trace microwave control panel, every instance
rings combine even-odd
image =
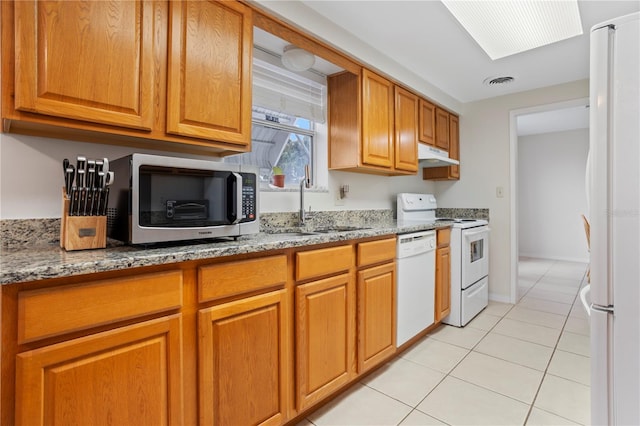
[[[242,189],[242,217],[241,222],[249,222],[256,219],[256,200],[257,196],[256,192],[256,175],[252,173],[241,173],[243,186]]]

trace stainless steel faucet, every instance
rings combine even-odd
[[[307,189],[311,187],[311,182],[310,178],[309,165],[305,165],[305,176],[300,182],[300,200],[299,221],[299,225],[302,226],[305,224],[305,219],[304,198],[304,189],[307,188]]]

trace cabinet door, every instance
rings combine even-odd
[[[448,125],[444,127],[444,116],[439,120],[437,135],[441,133],[447,132],[449,140],[448,145],[449,146],[448,150],[450,158],[458,160],[460,159],[459,145],[459,117],[453,114],[447,113],[443,110],[448,116],[447,120]],[[423,179],[428,180],[458,180],[460,177],[460,168],[459,164],[454,166],[450,166],[430,168],[423,168]]]
[[[450,114],[449,123],[449,129],[450,133],[449,136],[449,157],[458,160],[460,159],[459,146],[459,119],[457,115]],[[453,166],[449,166],[449,172],[450,178],[455,179],[460,179],[460,165],[455,165]]]
[[[396,170],[411,172],[416,172],[418,168],[417,149],[418,145],[418,109],[419,101],[417,96],[408,91],[396,86],[395,91],[395,148],[394,165]]]
[[[449,114],[447,111],[440,108],[436,108],[436,135],[436,139],[435,146],[448,152],[449,148]]]
[[[177,314],[37,349],[17,355],[16,400],[16,425],[84,425],[107,424],[119,425],[150,424],[183,424],[181,337],[181,316]]]
[[[154,112],[153,91],[157,79],[153,54],[154,32],[165,29],[154,28],[153,2],[131,1],[15,1],[15,109],[60,117],[146,130],[151,130]]]
[[[287,386],[287,370],[289,363],[285,345],[287,340],[286,322],[287,318],[285,289],[201,310],[198,325],[200,334],[199,351],[199,386],[201,423],[208,425],[229,425],[282,424],[286,420],[285,393]]]
[[[358,373],[361,374],[395,353],[396,347],[396,276],[395,263],[391,263],[358,272],[357,299]]]
[[[393,140],[394,136],[394,101],[393,84],[387,80],[363,68],[362,73],[363,96],[362,101],[362,164],[391,169],[394,164],[393,152],[394,148]]]
[[[350,274],[344,274],[313,282],[296,287],[295,325],[296,329],[296,388],[298,409],[302,410],[327,396],[350,380],[355,373],[355,296],[353,281]]]
[[[436,107],[431,103],[423,99],[420,99],[419,105],[419,134],[418,132],[419,141],[431,145],[435,145],[435,138],[436,128],[435,119],[436,115],[435,113]]]
[[[251,118],[251,72],[253,28],[251,10],[237,1],[171,1],[170,6],[170,21],[167,114],[167,133],[228,142],[246,146],[250,146]]]
[[[435,310],[436,321],[439,321],[450,313],[450,295],[451,291],[450,286],[450,247],[445,247],[436,249],[436,290],[435,299],[436,303]]]

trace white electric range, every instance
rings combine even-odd
[[[444,323],[460,327],[464,326],[488,305],[489,270],[489,232],[488,221],[483,219],[459,218],[440,218],[436,217],[437,202],[433,194],[399,193],[397,197],[397,220],[399,225],[424,224],[436,224],[440,221],[453,221],[451,232],[450,248],[451,254],[451,310],[449,315],[442,320]]]

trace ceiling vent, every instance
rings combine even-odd
[[[488,86],[493,87],[491,86],[496,86],[509,84],[516,80],[514,79],[516,78],[509,76],[503,76],[499,77],[490,77],[484,80],[483,83]]]

